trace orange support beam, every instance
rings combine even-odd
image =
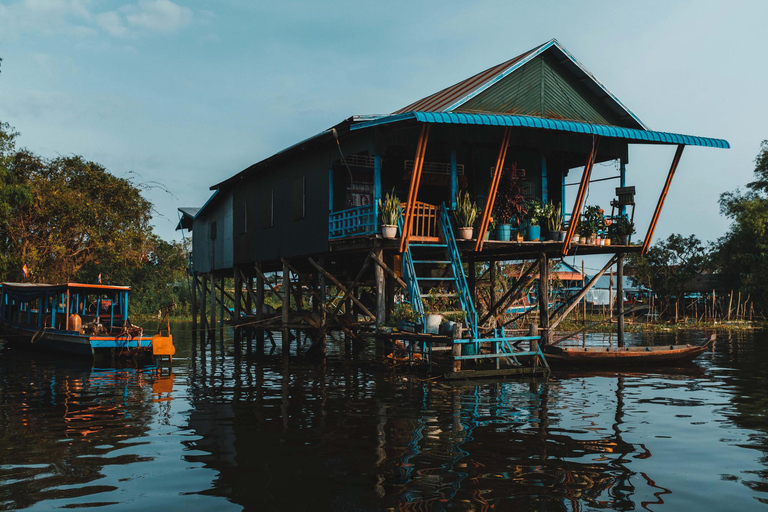
[[[492,179],[481,222],[480,230],[477,236],[475,251],[482,251],[485,234],[487,230],[494,205],[506,156],[507,150],[511,136],[511,127],[506,127],[504,134],[495,170]]]
[[[562,247],[562,255],[566,255],[569,249],[570,243],[574,235],[579,220],[581,209],[582,209],[592,170],[596,159],[599,142],[599,136],[593,135],[592,147],[583,174],[578,191],[571,216],[571,218],[565,240]]]
[[[417,145],[417,151],[412,174],[403,226],[403,230],[401,237],[400,252],[407,250],[412,227],[414,205],[417,198],[421,175],[430,127],[429,124],[424,124],[422,128]]]
[[[667,194],[673,177],[682,155],[685,145],[682,144],[677,147],[669,172],[654,213],[646,236],[643,244],[641,253],[645,254],[649,247]]]

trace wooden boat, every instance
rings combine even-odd
[[[576,347],[563,348],[551,345],[543,346],[542,349],[549,364],[560,366],[585,366],[589,365],[602,366],[617,365],[676,364],[690,361],[713,347],[717,336],[713,334],[707,342],[697,345],[673,345],[642,347],[614,347],[610,348],[598,347],[574,348]]]
[[[169,327],[167,336],[162,336],[159,329],[156,335],[145,335],[142,328],[131,323],[128,317],[128,301],[129,287],[72,283],[60,284],[2,283],[0,291],[0,333],[11,346],[49,350],[95,357],[103,355],[114,358],[130,356],[172,356],[175,352]]]

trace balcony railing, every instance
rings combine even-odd
[[[376,231],[375,213],[373,205],[367,205],[329,213],[329,239],[333,240],[338,239],[374,235]]]

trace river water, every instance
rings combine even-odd
[[[102,508],[108,510],[565,510],[768,510],[768,334],[761,332],[720,334],[716,348],[686,368],[643,372],[558,372],[547,380],[466,382],[455,384],[386,373],[371,362],[368,349],[349,362],[338,356],[340,348],[331,343],[329,361],[322,365],[278,358],[235,357],[230,340],[218,342],[215,354],[194,344],[190,325],[180,324],[173,330],[178,353],[170,367],[101,369],[86,363],[5,349],[0,350],[0,509]],[[655,343],[669,343],[706,337],[704,333],[657,336]]]

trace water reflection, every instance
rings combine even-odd
[[[366,351],[350,362],[336,356],[321,364],[279,358],[261,358],[235,351],[229,339],[197,346],[189,332],[177,327],[174,334],[179,350],[171,370],[141,369],[99,370],[6,352],[0,360],[2,435],[0,478],[0,501],[4,508],[75,506],[115,503],[134,508],[165,505],[175,508],[274,510],[637,510],[751,509],[768,499],[767,345],[757,335],[721,337],[716,354],[707,354],[697,365],[651,373],[627,372],[555,373],[549,380],[452,383],[388,374],[372,362]],[[343,347],[330,346],[329,354],[343,354]]]

